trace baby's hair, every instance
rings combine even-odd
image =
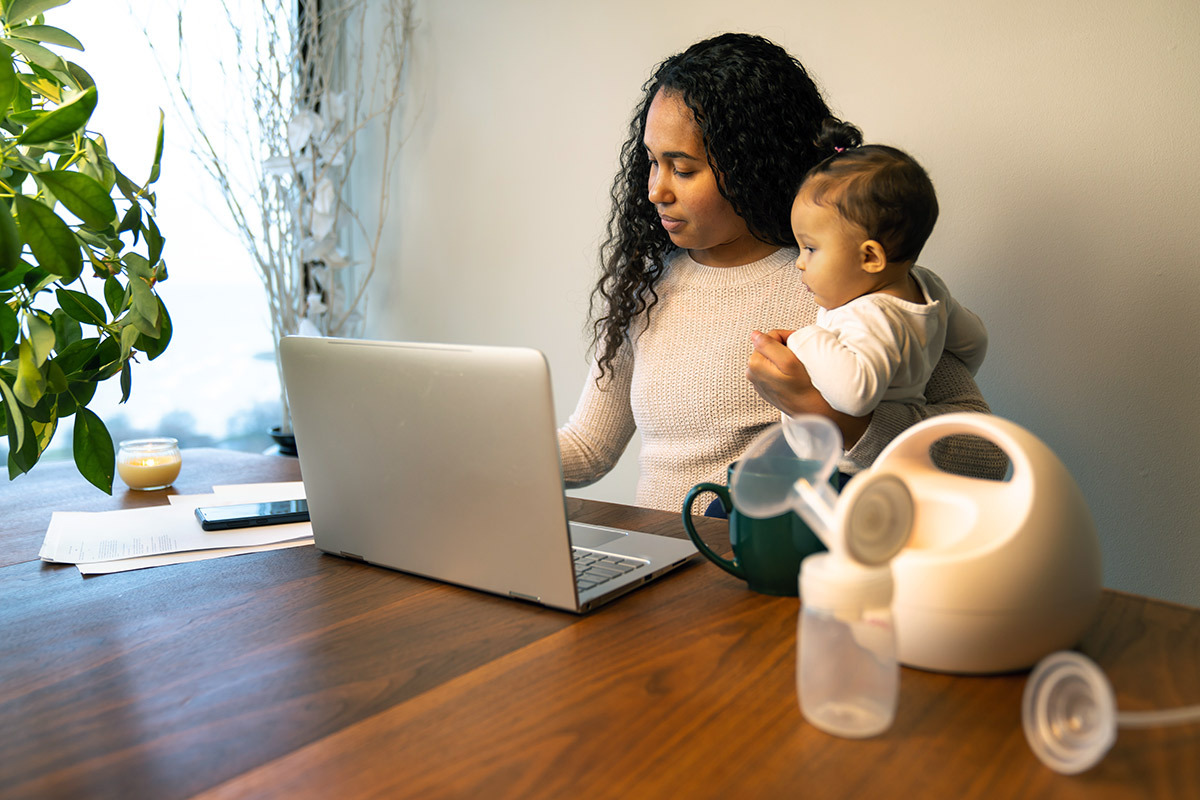
[[[938,215],[938,205],[934,188],[926,172],[911,156],[896,148],[884,145],[862,145],[862,134],[855,126],[835,119],[825,121],[817,142],[818,149],[832,153],[809,171],[799,191],[813,204],[831,206],[845,219],[866,231],[868,238],[880,242],[890,262],[902,263],[915,261],[933,229]]]

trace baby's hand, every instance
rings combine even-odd
[[[790,329],[774,329],[768,332],[752,331],[751,338],[756,350],[761,350],[759,346],[759,337],[768,337],[782,344],[786,344],[788,337],[795,331]]]

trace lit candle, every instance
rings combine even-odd
[[[170,486],[178,476],[181,468],[181,454],[175,438],[161,437],[162,438],[141,439],[124,441],[120,443],[116,466],[121,479],[132,489],[141,490],[161,489]]]

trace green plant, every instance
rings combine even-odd
[[[81,43],[65,30],[45,24],[44,12],[70,0],[0,0],[3,35],[0,42],[0,306],[0,435],[7,435],[9,480],[31,469],[49,444],[61,420],[74,415],[73,454],[78,471],[92,484],[111,494],[115,462],[113,442],[102,420],[87,407],[99,383],[119,375],[123,403],[131,390],[131,366],[140,352],[152,361],[167,348],[172,323],[155,286],[168,276],[162,256],[164,239],[154,222],[155,195],[149,189],[159,176],[163,139],[162,116],[148,181],[142,186],[127,178],[109,159],[104,136],[86,128],[98,100],[96,84],[83,68],[55,53],[58,49],[83,50]]]

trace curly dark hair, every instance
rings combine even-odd
[[[796,192],[807,171],[826,155],[815,144],[823,122],[832,116],[820,92],[799,61],[771,41],[751,34],[727,33],[697,43],[660,63],[643,87],[643,97],[632,118],[628,137],[620,151],[620,167],[611,188],[612,207],[600,253],[602,275],[592,293],[589,315],[600,378],[612,365],[635,319],[651,310],[659,299],[654,288],[674,247],[647,195],[650,164],[643,142],[650,105],[659,90],[677,94],[694,114],[701,133],[709,165],[718,177],[719,190],[758,240],[783,247],[796,244],[790,228],[790,209]]]

